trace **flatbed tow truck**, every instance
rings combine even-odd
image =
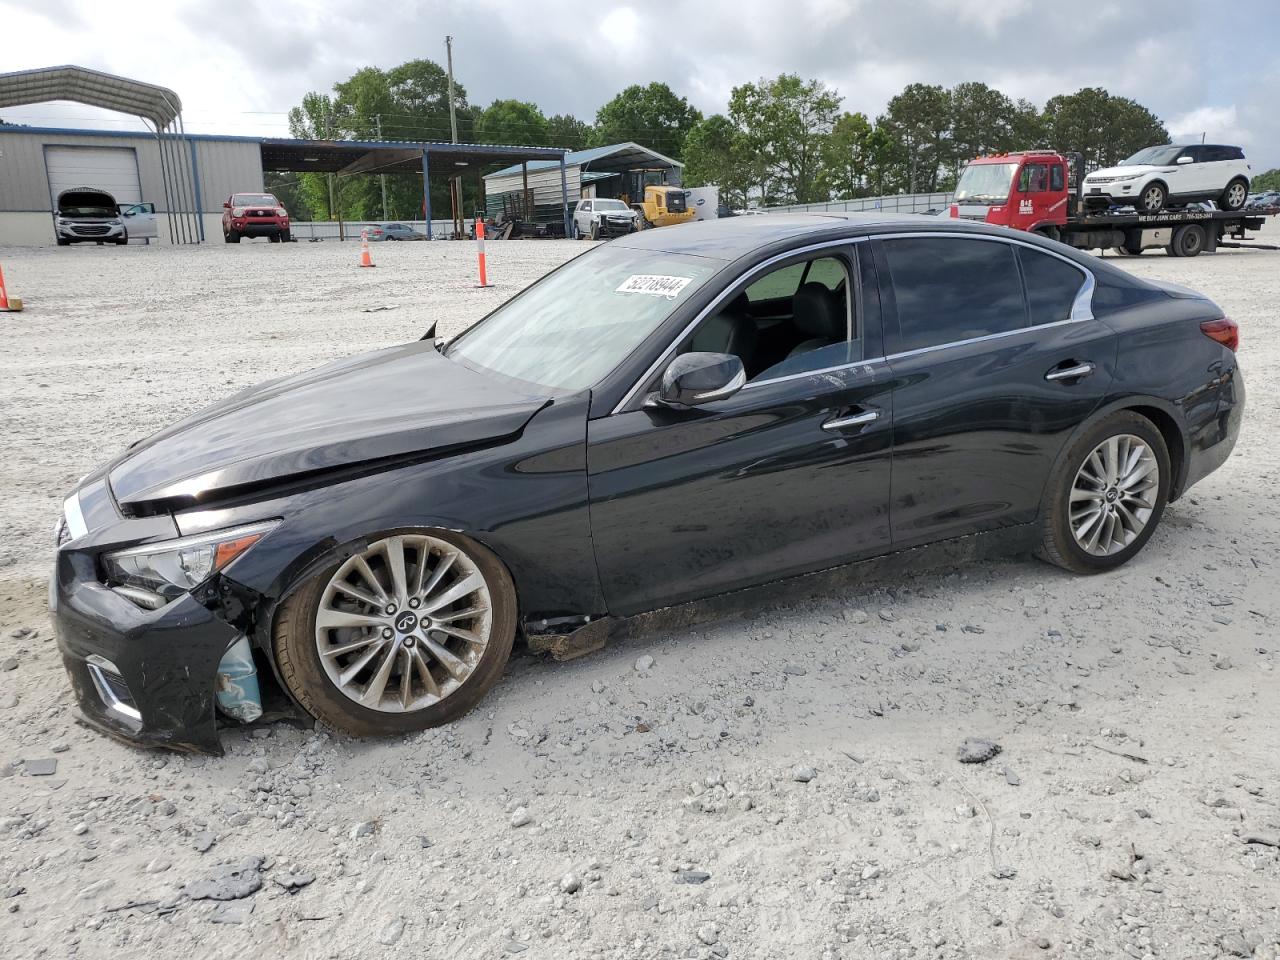
[[[967,164],[956,187],[957,201],[951,204],[949,213],[952,218],[975,220],[1033,232],[1084,250],[1112,250],[1120,255],[1137,255],[1148,249],[1163,247],[1170,256],[1193,257],[1203,252],[1213,252],[1220,246],[1241,246],[1240,241],[1249,239],[1245,231],[1262,229],[1266,215],[1192,207],[1165,210],[1154,214],[1141,214],[1130,208],[1113,208],[1105,212],[1088,212],[1080,196],[1079,185],[1083,179],[1083,161],[1079,154],[1044,151],[1023,151],[976,158]]]

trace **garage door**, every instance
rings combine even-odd
[[[119,203],[134,203],[143,201],[140,189],[136,152],[131,148],[103,147],[78,147],[47,145],[44,150],[52,201],[56,205],[56,197],[65,190],[80,187],[91,187],[109,192]]]

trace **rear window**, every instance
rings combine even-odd
[[[887,239],[882,242],[897,308],[900,332],[899,351],[911,351],[1016,330],[1027,326],[1027,314],[1014,246],[1003,242],[949,237]]]
[[[1020,261],[1027,292],[1027,301],[1031,325],[1052,323],[1070,319],[1075,300],[1086,279],[1084,272],[1060,258],[1023,247],[1017,247],[1018,257]]]

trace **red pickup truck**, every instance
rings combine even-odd
[[[271,242],[289,242],[291,238],[289,218],[286,210],[273,195],[262,193],[239,193],[231,195],[223,204],[222,226],[225,243],[238,243],[242,237],[269,237]]]

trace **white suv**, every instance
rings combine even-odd
[[[1145,148],[1114,167],[1097,170],[1085,176],[1082,194],[1085,205],[1090,208],[1103,207],[1113,204],[1133,205],[1140,213],[1156,213],[1168,206],[1201,201],[1213,201],[1223,210],[1234,211],[1242,208],[1248,197],[1250,167],[1241,148],[1236,146],[1200,144],[1192,145],[1166,145]]]
[[[597,198],[581,199],[574,209],[572,220],[572,234],[575,239],[587,237],[594,240],[607,236],[628,234],[638,229],[638,213],[621,200]]]

